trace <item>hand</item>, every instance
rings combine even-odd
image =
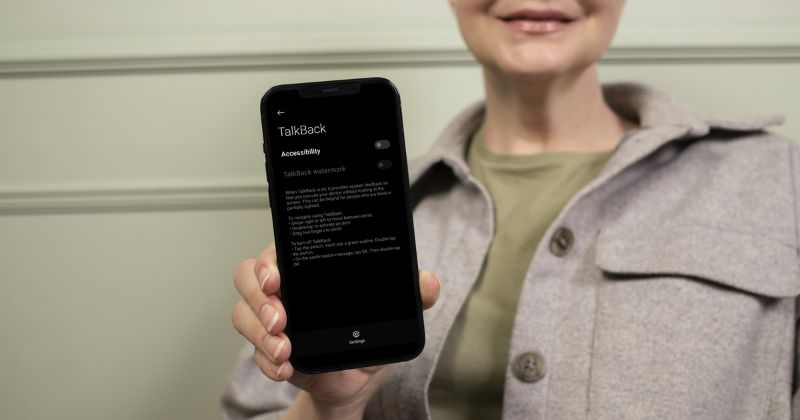
[[[390,365],[385,365],[317,374],[305,374],[295,371],[288,359],[291,352],[291,342],[283,332],[286,325],[286,314],[280,298],[280,275],[277,268],[274,243],[270,243],[257,259],[249,259],[242,262],[237,269],[234,280],[236,288],[243,298],[235,304],[232,316],[233,324],[237,331],[253,344],[255,361],[264,375],[275,381],[288,381],[302,390],[289,413],[290,418],[293,412],[300,418],[311,418],[317,415],[323,415],[327,418],[360,418],[367,403],[388,373]],[[423,309],[432,307],[439,295],[440,281],[431,271],[419,270],[420,289]]]

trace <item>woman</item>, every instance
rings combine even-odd
[[[242,298],[233,311],[234,326],[255,346],[243,355],[226,389],[222,404],[228,418],[343,419],[578,419],[681,419],[786,418],[800,415],[792,405],[796,326],[795,304],[800,290],[797,226],[800,148],[763,130],[779,118],[736,120],[708,119],[674,99],[642,85],[599,85],[596,63],[611,42],[623,5],[623,0],[449,0],[462,35],[483,70],[486,98],[458,115],[427,155],[409,165],[418,251],[420,271],[427,339],[425,351],[415,360],[401,364],[314,375],[297,374],[288,361],[292,344],[282,332],[286,317],[277,294],[280,280],[272,244],[256,259],[243,261],[234,279]]]

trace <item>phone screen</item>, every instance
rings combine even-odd
[[[424,342],[419,295],[417,264],[409,199],[407,168],[398,93],[389,81],[379,78],[278,86],[265,95],[261,106],[267,172],[278,262],[281,275],[281,298],[287,312],[287,334],[292,342],[291,361],[299,371],[321,371],[408,359],[417,355]]]

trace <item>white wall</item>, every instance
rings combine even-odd
[[[324,0],[201,2],[184,0],[163,2],[0,0],[0,419],[188,419],[217,418],[217,396],[241,340],[230,326],[229,313],[236,296],[230,280],[238,260],[256,253],[272,239],[266,199],[257,101],[268,87],[279,83],[379,75],[392,79],[401,91],[410,156],[422,154],[452,114],[482,94],[479,71],[462,46],[445,1],[411,0],[400,2],[351,1],[346,14],[340,1]],[[616,42],[600,66],[604,80],[639,80],[661,86],[713,115],[784,112],[788,124],[775,130],[800,140],[800,4],[796,0],[673,2],[638,0],[629,4]]]

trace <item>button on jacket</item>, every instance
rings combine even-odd
[[[794,397],[797,324],[796,304],[800,289],[800,269],[798,255],[798,218],[800,187],[800,145],[765,130],[782,118],[710,119],[664,93],[639,84],[604,85],[605,99],[616,112],[640,123],[618,143],[601,172],[567,202],[537,247],[525,277],[514,322],[504,388],[503,420],[539,419],[800,419],[800,397]],[[478,276],[493,234],[493,205],[485,188],[470,173],[464,157],[466,140],[483,119],[484,103],[476,103],[459,113],[427,154],[408,164],[419,267],[435,272],[443,283],[438,303],[425,312],[426,346],[419,358],[398,364],[366,408],[365,420],[428,419],[427,390],[446,335]],[[252,360],[252,347],[244,348],[224,390],[223,405],[227,418],[275,419],[291,402],[298,391],[288,383],[275,383],[264,377]]]

